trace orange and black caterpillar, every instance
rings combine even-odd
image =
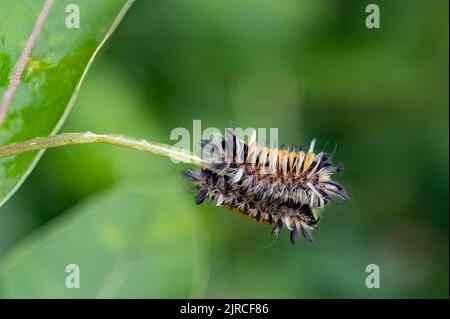
[[[198,193],[194,200],[200,205],[208,196],[218,206],[222,205],[235,209],[259,222],[265,222],[275,225],[271,233],[278,234],[284,226],[291,231],[290,240],[293,245],[297,241],[299,231],[307,241],[313,242],[308,230],[317,229],[318,217],[315,208],[322,207],[328,202],[336,203],[335,197],[348,200],[349,196],[343,187],[337,182],[331,179],[331,175],[341,171],[341,166],[334,166],[331,162],[329,156],[322,152],[314,153],[314,139],[307,153],[301,149],[275,149],[258,145],[255,141],[255,134],[251,137],[248,144],[238,139],[232,130],[227,130],[225,137],[219,136],[214,136],[209,140],[202,141],[202,155],[207,164],[199,170],[183,172],[184,177],[195,183]]]

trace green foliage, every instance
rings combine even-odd
[[[380,0],[381,30],[369,30],[364,27],[366,1],[237,1],[184,0],[142,1],[135,3],[86,78],[75,105],[62,130],[68,132],[116,133],[170,144],[169,134],[174,127],[191,128],[193,119],[202,119],[202,127],[278,127],[280,143],[305,145],[315,136],[319,149],[329,141],[326,150],[331,152],[338,144],[332,160],[345,164],[342,179],[352,198],[351,202],[324,210],[319,232],[314,233],[315,245],[302,242],[292,248],[285,232],[273,245],[269,227],[257,225],[212,205],[195,206],[188,184],[176,176],[186,166],[174,165],[166,158],[103,145],[79,145],[49,150],[14,197],[0,209],[1,296],[98,296],[105,277],[121,255],[108,252],[92,226],[76,221],[82,218],[97,225],[109,222],[103,208],[111,208],[115,230],[125,235],[142,218],[140,204],[146,202],[149,219],[155,212],[162,227],[154,246],[142,249],[136,263],[125,263],[123,284],[114,297],[186,296],[192,292],[171,280],[173,264],[154,281],[149,262],[163,250],[180,254],[191,264],[182,250],[194,251],[195,245],[167,242],[174,234],[169,226],[175,207],[193,216],[183,234],[192,229],[210,248],[204,258],[194,256],[198,265],[205,265],[204,259],[209,259],[209,277],[191,281],[206,297],[365,298],[448,297],[448,84],[448,1],[436,0],[424,1]],[[27,7],[18,7],[7,13],[0,9],[0,34],[9,35],[29,23],[27,34],[21,36],[14,55],[5,50],[0,37],[0,97],[4,94],[11,72],[35,21],[5,22],[9,15],[31,17],[25,11],[36,6],[30,1]],[[81,290],[64,290],[65,266],[78,260],[68,259],[72,255],[81,260]],[[364,284],[366,264],[377,263],[381,271],[381,289],[367,289]],[[51,133],[51,129],[6,140],[0,128],[1,145]],[[29,128],[36,127],[53,115],[34,112]],[[146,191],[123,190],[124,185],[147,184]],[[38,41],[36,54],[45,55],[45,36]],[[55,287],[36,288],[35,280],[47,282]],[[82,23],[95,23],[107,16],[100,14]],[[20,1],[0,0],[0,6],[13,5]],[[93,242],[92,248],[83,240],[84,231]],[[145,237],[152,226],[143,226],[141,234]],[[56,236],[59,228],[71,237]],[[91,206],[88,219],[83,207]],[[137,194],[150,193],[148,200]],[[92,1],[94,7],[103,1]]]
[[[66,0],[62,1],[54,1],[41,32],[22,75],[20,83],[9,107],[7,115],[0,128],[0,146],[40,136],[46,136],[56,133],[61,127],[72,106],[83,78],[100,46],[119,22],[123,14],[133,1],[127,0],[101,0],[97,1],[81,0],[75,2],[82,8],[82,18],[79,29],[70,29],[66,27],[66,6],[74,1]],[[33,29],[44,2],[31,0],[25,1],[5,0],[0,2],[0,96],[3,96],[13,76],[14,66],[22,54],[25,45]],[[37,162],[42,152],[32,152],[14,157],[0,160],[0,206],[6,201],[23,182]]]
[[[195,213],[185,201],[181,199],[184,191],[173,178],[164,181],[135,186],[122,186],[85,200],[38,230],[5,256],[0,265],[0,297],[17,298],[164,298],[200,297],[204,292],[204,280],[207,276],[204,258],[203,236]],[[65,285],[65,279],[69,274],[64,271],[67,265],[76,263],[80,268],[80,289],[68,289]]]

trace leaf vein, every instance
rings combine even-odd
[[[8,87],[5,93],[2,101],[0,105],[0,127],[3,122],[14,95],[20,82],[20,78],[29,59],[32,50],[40,34],[43,25],[53,2],[53,0],[46,0],[42,9],[39,15],[34,28],[25,46],[21,56],[18,61],[17,66],[13,78]]]

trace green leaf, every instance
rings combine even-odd
[[[204,250],[201,229],[191,202],[188,201],[178,180],[168,180],[158,183],[117,188],[84,201],[30,235],[0,261],[0,296],[6,298],[180,298],[202,296],[207,272],[203,255]],[[80,270],[80,288],[67,289],[65,282],[68,275],[65,270],[68,264],[77,264]]]
[[[56,134],[62,125],[74,102],[81,83],[97,52],[116,27],[134,0],[58,0],[52,2],[46,18],[29,57],[7,110],[6,116],[0,127],[0,145],[5,145],[39,136],[46,136]],[[3,100],[14,76],[18,64],[36,24],[38,17],[44,6],[44,0],[1,0],[0,8],[0,102]],[[36,164],[43,151],[23,154],[0,160],[0,207],[19,188]],[[68,4],[78,5],[80,16],[80,28],[66,28],[66,19],[73,11],[65,12]]]

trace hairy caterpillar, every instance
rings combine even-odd
[[[293,245],[298,239],[298,232],[308,241],[313,242],[308,230],[316,229],[319,218],[315,209],[323,207],[327,202],[337,203],[334,198],[349,199],[347,192],[339,183],[331,179],[331,175],[341,171],[341,167],[332,165],[328,155],[322,152],[314,153],[315,140],[312,141],[308,151],[304,151],[300,148],[275,149],[258,145],[253,134],[248,144],[238,139],[232,130],[227,130],[225,137],[216,135],[209,140],[202,141],[203,158],[207,164],[198,170],[191,170],[183,172],[184,177],[195,183],[198,193],[195,199],[196,204],[201,204],[206,198],[210,198],[217,206],[224,206],[237,210],[259,222],[264,222],[275,225],[271,233],[277,234],[285,227],[290,230],[290,240]]]

